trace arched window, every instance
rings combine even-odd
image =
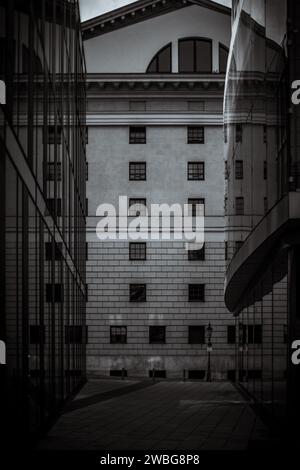
[[[227,47],[222,44],[219,44],[219,72],[222,73],[226,73],[228,57],[229,51]]]
[[[151,61],[147,69],[146,73],[171,73],[172,69],[172,61],[171,57],[172,51],[172,47],[171,43],[161,49],[154,57]]]
[[[196,38],[188,38],[179,40],[179,73],[212,73],[212,42],[210,39]]]

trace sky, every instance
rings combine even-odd
[[[123,6],[134,2],[136,0],[79,0],[81,13],[81,20],[84,21],[107,12]],[[215,0],[216,2],[227,6],[231,6],[231,0]]]

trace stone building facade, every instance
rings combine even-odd
[[[87,320],[89,330],[87,350],[87,368],[89,374],[104,375],[152,376],[172,378],[207,378],[208,360],[208,325],[212,326],[211,370],[213,379],[225,379],[234,377],[235,361],[235,322],[223,302],[226,251],[224,218],[225,175],[223,125],[223,97],[227,56],[230,39],[230,11],[212,2],[159,2],[141,1],[83,23],[88,79],[88,96],[87,113],[88,135],[87,155],[88,167],[87,195],[88,201],[87,236],[87,281],[88,287]],[[95,213],[99,204],[108,203],[118,206],[119,195],[128,197],[128,207],[137,202],[140,211],[154,203],[181,204],[205,204],[205,248],[194,256],[186,250],[184,241],[139,241],[138,245],[127,240],[101,241],[96,237],[96,226],[99,220]]]

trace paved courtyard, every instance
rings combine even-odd
[[[154,383],[149,380],[144,382],[103,379],[90,381],[66,410],[57,423],[39,445],[39,449],[56,450],[64,449],[91,450],[222,450],[242,450],[252,446],[262,446],[268,439],[268,432],[260,419],[256,416],[246,400],[241,396],[231,383],[223,382],[187,382],[163,381]]]

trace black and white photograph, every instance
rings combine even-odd
[[[0,418],[2,433],[0,455],[8,454],[28,468],[79,464],[85,469],[112,466],[133,468],[162,465],[210,466],[216,456],[223,462],[247,462],[259,454],[291,456],[300,446],[300,0],[0,0]]]

